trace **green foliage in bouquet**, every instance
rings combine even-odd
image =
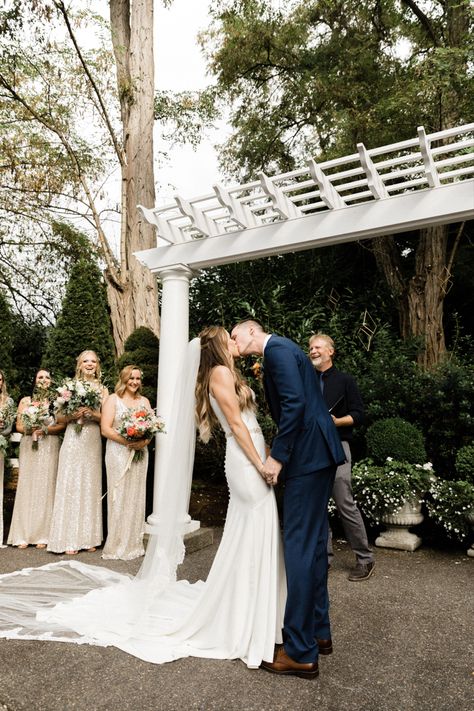
[[[352,471],[352,482],[353,492],[358,504],[366,516],[375,522],[380,523],[381,517],[386,514],[398,512],[407,501],[420,501],[424,494],[429,489],[433,476],[432,466],[429,462],[425,464],[415,464],[405,461],[397,461],[389,457],[381,466],[369,458],[362,460],[354,465]]]
[[[416,426],[398,417],[393,417],[373,423],[367,430],[366,437],[368,454],[378,463],[385,462],[389,456],[398,461],[414,464],[426,461],[427,457],[422,433]]]

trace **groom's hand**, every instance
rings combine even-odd
[[[262,473],[267,483],[271,485],[277,485],[278,477],[282,468],[282,463],[275,459],[271,455],[266,458],[263,468]]]

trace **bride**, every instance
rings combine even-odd
[[[240,658],[251,668],[258,668],[262,660],[273,661],[275,643],[280,643],[286,588],[277,511],[273,488],[268,485],[260,474],[265,453],[263,436],[256,420],[253,393],[233,365],[238,352],[225,328],[214,326],[202,330],[200,338],[190,342],[180,383],[181,391],[176,400],[179,404],[167,426],[171,437],[173,460],[169,465],[173,477],[166,477],[167,489],[160,498],[165,503],[158,512],[158,534],[151,536],[142,568],[134,579],[103,568],[83,564],[78,561],[63,561],[38,568],[0,576],[0,636],[19,639],[49,639],[106,646],[111,644],[146,661],[162,663],[189,656],[228,659]],[[183,559],[182,527],[192,466],[195,425],[192,404],[195,390],[197,420],[201,438],[207,442],[216,426],[221,425],[227,438],[225,470],[230,496],[223,536],[207,579],[193,584],[176,580],[176,567]],[[185,438],[192,443],[186,455]]]

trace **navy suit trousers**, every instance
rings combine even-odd
[[[327,639],[331,637],[329,617],[329,600],[327,586],[327,571],[328,565],[327,550],[328,528],[327,505],[333,486],[336,469],[334,465],[303,476],[291,477],[285,481],[283,500],[283,530],[285,563],[287,575],[288,591],[283,630],[284,647],[288,655],[297,662],[304,663],[315,662],[318,658],[318,650],[316,638]]]

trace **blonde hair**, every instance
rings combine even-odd
[[[335,345],[333,339],[328,335],[321,332],[317,332],[317,333],[312,335],[309,340],[309,345],[311,348],[311,345],[314,340],[319,339],[326,341],[327,345],[334,351],[335,351]]]
[[[0,389],[0,403],[4,404],[8,398],[9,397],[6,384],[6,380],[4,371],[0,369],[0,374],[3,378],[2,385]]]
[[[75,375],[76,379],[84,379],[81,366],[85,355],[90,353],[94,355],[97,359],[97,363],[94,377],[98,381],[100,381],[101,377],[100,359],[96,352],[92,350],[88,349],[81,352],[77,358],[76,363],[76,368]]]
[[[254,409],[254,405],[252,392],[240,373],[235,367],[234,362],[228,348],[228,332],[221,326],[211,326],[202,330],[199,336],[201,340],[201,355],[196,387],[196,417],[198,425],[200,438],[206,444],[212,436],[213,430],[218,426],[218,421],[210,403],[209,384],[212,371],[215,366],[222,365],[228,367],[232,374],[234,379],[235,390],[241,410],[249,408]]]
[[[121,398],[126,390],[127,384],[132,372],[137,369],[140,373],[140,377],[143,378],[143,374],[141,369],[136,365],[127,365],[120,371],[119,378],[115,386],[115,393]],[[141,383],[138,392],[141,393]]]

